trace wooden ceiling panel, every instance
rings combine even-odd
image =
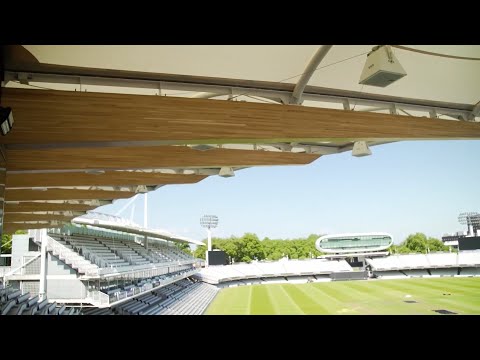
[[[317,108],[301,106],[169,97],[121,94],[4,88],[1,101],[14,109],[15,125],[10,135],[0,139],[1,143],[33,144],[46,143],[135,141],[165,141],[171,143],[189,143],[193,141],[206,143],[299,141],[329,139],[395,140],[420,139],[480,139],[480,123],[449,121],[435,119]]]
[[[62,189],[49,189],[45,191],[18,189],[6,189],[5,196],[6,201],[22,201],[45,200],[78,200],[97,199],[106,200],[128,198],[136,194],[134,192],[120,191],[90,190]]]
[[[17,150],[7,150],[7,171],[50,170],[83,169],[126,169],[186,167],[216,167],[227,166],[238,167],[268,165],[291,165],[296,164],[300,165],[307,164],[319,158],[320,155],[301,153],[223,149],[213,149],[206,151],[195,150],[185,146],[144,146],[140,147],[120,147],[47,149],[35,150],[31,149]]]
[[[67,216],[55,214],[44,214],[22,213],[5,213],[4,218],[4,222],[9,223],[15,222],[30,221],[50,221],[54,220],[59,221],[69,221],[79,215],[71,216]]]
[[[32,212],[43,211],[86,211],[94,209],[99,206],[94,205],[80,204],[55,203],[35,202],[29,202],[9,203],[5,203],[4,211],[10,213]]]
[[[84,172],[54,173],[50,173],[12,174],[7,174],[6,185],[7,188],[27,187],[49,187],[72,186],[120,186],[143,185],[183,184],[195,183],[200,181],[207,177],[202,175],[169,174],[119,171],[108,171],[102,174],[88,174]]]

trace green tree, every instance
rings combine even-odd
[[[431,251],[449,251],[449,247],[444,244],[441,240],[431,237],[429,237],[427,241],[427,246],[430,252]]]
[[[176,247],[180,249],[182,251],[189,255],[192,255],[192,252],[188,243],[184,243],[176,242]]]
[[[11,253],[12,243],[12,236],[13,234],[2,234],[1,245],[1,253],[5,254],[9,254]],[[26,234],[29,233],[25,230],[17,230],[14,234]]]
[[[427,237],[422,233],[417,233],[415,234],[409,235],[407,238],[401,245],[404,246],[412,252],[422,253],[426,253],[427,249]]]
[[[240,240],[241,247],[240,251],[242,255],[240,261],[246,262],[250,262],[255,259],[258,260],[263,260],[265,257],[262,244],[258,238],[256,234],[250,233],[246,233]]]
[[[205,243],[205,245],[198,245],[196,249],[193,251],[193,255],[195,258],[199,258],[204,260],[206,259],[206,255],[205,253],[207,249],[206,242],[206,240],[201,241]]]
[[[408,236],[401,244],[397,245],[393,245],[390,250],[391,252],[403,254],[404,253],[425,253],[435,251],[448,251],[449,247],[443,244],[443,242],[438,239],[431,237],[427,238],[426,234],[420,233],[416,233]]]
[[[315,258],[323,254],[315,248],[315,242],[321,235],[311,234],[307,238],[287,239],[271,239],[267,237],[260,241],[257,235],[252,233],[245,233],[242,237],[238,238],[234,236],[227,238],[212,238],[212,248],[225,251],[231,262],[250,262],[255,259],[260,260],[266,259],[275,261],[287,256],[292,259],[300,259]],[[204,259],[205,255],[206,247],[200,246],[194,252],[195,257]]]

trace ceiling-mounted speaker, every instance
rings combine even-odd
[[[381,87],[385,87],[402,78],[407,74],[393,53],[390,46],[386,45],[384,46],[374,47],[371,52],[367,55],[367,59],[360,78],[359,84]]]

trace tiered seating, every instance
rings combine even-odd
[[[73,246],[68,243],[62,238],[56,238],[58,239],[53,239],[56,244],[49,243],[47,246],[48,250],[52,252],[55,255],[60,257],[64,261],[75,269],[80,273],[84,274],[89,273],[98,273],[99,266],[78,253],[78,251],[76,252]]]
[[[114,314],[125,315],[165,315],[170,314],[199,315],[203,313],[218,291],[217,287],[190,279],[183,279],[176,282],[150,292],[110,308],[90,308],[82,311],[83,314],[90,315],[110,315]]]
[[[458,274],[458,268],[454,267],[456,268],[446,268],[430,269],[430,272],[432,276],[454,276]]]
[[[82,314],[85,315],[115,315],[115,313],[109,308],[98,308],[92,307],[94,308],[90,308],[82,310]]]
[[[167,262],[169,261],[167,257],[162,254],[158,254],[155,252],[150,250],[146,250],[142,245],[135,242],[122,242],[128,247],[133,250],[144,258],[148,260],[153,263],[162,263]]]
[[[407,255],[393,255],[383,258],[378,258],[366,259],[366,262],[371,265],[373,270],[389,270],[406,269],[427,268],[431,266],[426,255],[424,254],[409,254]]]
[[[143,246],[135,241],[135,237],[131,235],[74,226],[67,226],[61,229],[52,229],[48,234],[58,243],[75,252],[82,256],[85,261],[76,259],[76,263],[81,263],[83,273],[93,270],[92,272],[100,275],[107,274],[133,271],[168,266],[172,263],[177,264],[193,264],[196,260],[191,256],[178,249],[177,247],[168,245],[163,241],[150,240],[148,250]],[[157,275],[163,273],[162,271],[157,271]],[[72,253],[68,255],[72,258]]]
[[[150,290],[155,287],[160,286],[162,282],[167,281],[186,274],[189,275],[194,269],[188,265],[184,265],[185,269],[149,278],[146,278],[132,281],[128,283],[123,282],[121,285],[115,283],[101,286],[99,290],[109,296],[110,303],[125,299]],[[165,288],[174,287],[177,285],[171,284]]]
[[[142,265],[149,264],[153,262],[139,254],[134,250],[121,241],[117,241],[110,239],[99,239],[99,242],[107,247],[117,255],[127,262],[130,265]]]
[[[344,260],[333,261],[325,260],[291,260],[283,264],[285,268],[287,274],[304,275],[323,273],[327,273],[345,271],[352,271],[352,269],[348,263]]]
[[[428,272],[425,270],[406,270],[404,271],[407,276],[414,277],[420,277],[429,276]]]
[[[475,250],[471,251],[462,251],[458,253],[458,265],[462,267],[476,266],[480,266],[480,250]]]
[[[165,258],[168,261],[185,261],[190,260],[193,262],[194,259],[190,256],[174,246],[163,244],[159,242],[153,242],[149,244],[149,250],[154,253]]]
[[[405,274],[399,271],[377,271],[379,272],[375,272],[375,277],[385,279],[389,279],[404,278],[408,277]]]
[[[457,261],[457,254],[455,253],[431,253],[426,255],[431,268],[442,267],[456,267],[458,266]]]
[[[366,259],[367,264],[371,266],[373,270],[394,270],[399,269],[404,267],[400,260],[399,261],[399,256],[395,256],[394,255],[382,258],[378,258]]]
[[[426,268],[430,265],[428,261],[427,255],[423,254],[413,254],[411,255],[403,255],[400,260],[404,267],[405,268],[412,268],[410,269],[419,268]]]
[[[0,315],[77,315],[78,311],[73,308],[68,308],[64,305],[53,303],[48,303],[47,298],[40,302],[38,296],[33,297],[28,293],[22,294],[21,291],[10,286],[5,287],[0,284]]]
[[[480,276],[480,267],[475,268],[471,267],[467,267],[465,268],[461,268],[460,276]]]
[[[221,266],[211,266],[201,270],[201,272],[195,276],[206,282],[217,284],[221,282],[246,279],[265,278],[284,276],[303,276],[319,274],[328,274],[335,272],[352,271],[350,265],[344,260],[334,260],[316,259],[314,260],[295,260],[264,263],[240,264]]]
[[[480,266],[480,251],[462,251],[457,254],[455,253],[437,253],[421,254],[393,255],[382,258],[378,258],[366,259],[367,263],[372,266],[373,270],[413,269],[427,269],[442,268],[457,267]]]
[[[201,282],[197,282],[182,290],[172,296],[175,300],[167,304],[167,302],[161,303],[159,308],[157,306],[157,311],[152,310],[150,314],[153,315],[201,315],[206,309],[215,296],[218,291],[217,287]]]
[[[85,258],[101,268],[129,266],[130,263],[117,254],[100,241],[95,238],[89,238],[78,236],[69,236],[62,239],[65,243],[72,246],[74,250],[81,254]]]
[[[274,276],[277,274],[282,274],[287,272],[284,267],[282,262],[276,261],[274,262],[262,262],[254,263],[255,266],[259,269],[259,273],[264,274],[267,276],[269,275]]]

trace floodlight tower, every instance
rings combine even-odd
[[[207,245],[206,260],[206,265],[207,267],[209,263],[208,258],[208,251],[212,251],[211,236],[211,229],[216,228],[218,224],[218,217],[215,215],[205,215],[200,218],[200,222],[201,226],[207,229],[208,241]]]
[[[463,212],[465,213],[460,213],[458,219],[459,223],[463,225],[467,225],[468,231],[468,232],[467,236],[475,236],[477,232],[480,228],[480,214],[476,212]]]

